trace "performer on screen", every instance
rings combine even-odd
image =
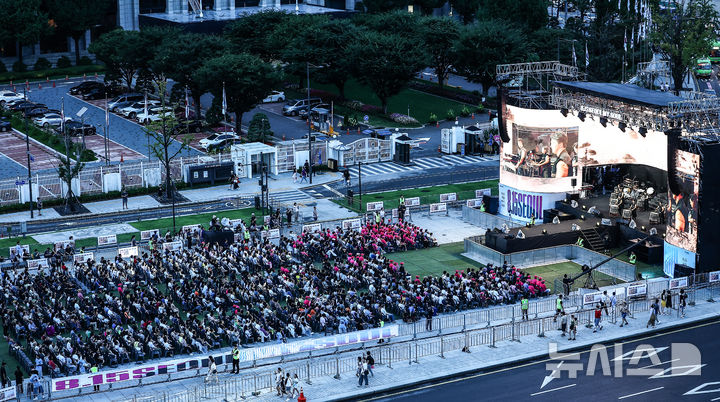
[[[551,177],[551,151],[549,146],[539,144],[538,148],[540,150],[536,155],[534,166],[537,168],[538,176],[543,178],[547,178]]]
[[[680,232],[686,232],[687,228],[687,215],[688,209],[687,202],[687,198],[685,193],[680,193],[672,197],[671,203],[668,207],[670,214],[670,218],[671,226]]]
[[[523,138],[517,138],[518,154],[518,161],[514,167],[516,174],[527,175],[527,170],[526,165],[528,161],[528,157]]]
[[[562,132],[557,132],[551,135],[551,147],[553,154],[552,172],[554,177],[568,177],[570,173],[570,168],[571,158],[566,148],[568,139],[566,134]]]

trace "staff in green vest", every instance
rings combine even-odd
[[[526,295],[523,295],[521,302],[522,320],[526,320],[530,319],[528,317],[529,301]]]
[[[240,352],[237,346],[234,346],[232,352],[232,360],[233,358],[232,365],[232,374],[239,374],[240,371],[239,366]]]
[[[486,208],[484,200],[483,200],[480,205],[480,210],[481,212],[485,212],[486,210]]]
[[[580,247],[583,247],[584,241],[582,238],[583,237],[578,237],[578,238],[575,244]]]
[[[98,372],[98,369],[97,365],[93,365],[90,369],[90,373],[94,374]],[[99,391],[100,389],[100,385],[94,385],[93,387],[94,391]]]
[[[632,251],[629,257],[629,262],[634,265],[636,264],[637,258],[636,254],[633,252]]]
[[[404,195],[401,195],[399,201],[399,205],[404,205],[405,203],[405,199]]]

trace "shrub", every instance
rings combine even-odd
[[[471,113],[471,112],[470,108],[466,105],[464,105],[461,110],[460,113],[461,116],[466,117],[470,115]]]
[[[7,72],[7,68],[5,64],[1,62],[0,63],[0,73],[4,73]]]
[[[375,114],[383,114],[383,112],[382,108],[374,105],[370,105],[366,104],[361,107],[359,111],[360,111],[364,113]]]
[[[357,127],[358,125],[359,124],[357,115],[352,114],[354,115],[345,116],[345,126],[348,127]]]
[[[344,105],[349,108],[356,110],[360,110],[364,104],[362,102],[355,100],[349,100],[351,101],[347,101]]]
[[[40,57],[38,59],[34,65],[33,69],[37,71],[51,69],[52,65],[46,58]]]
[[[391,113],[389,117],[392,121],[403,124],[418,124],[418,122],[415,118],[405,115],[397,113]]]
[[[429,122],[430,122],[434,123],[438,121],[438,116],[434,113],[430,113],[429,118]]]
[[[78,65],[92,65],[93,63],[93,62],[88,56],[84,56],[80,58]]]
[[[57,60],[56,65],[57,68],[67,68],[72,66],[71,61],[67,56],[62,56]]]
[[[446,115],[447,120],[454,120],[457,116],[456,111],[455,113],[454,109],[451,108],[447,110]]]
[[[18,60],[12,65],[13,72],[26,72],[27,70],[27,65],[26,65],[22,62]]]

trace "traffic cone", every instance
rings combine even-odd
[[[284,133],[282,136],[282,140],[285,141],[286,139],[286,137]]]
[[[83,81],[87,80],[86,79],[86,75],[84,72],[83,77]]]
[[[474,111],[471,115],[471,118],[474,119],[475,119],[475,116]]]
[[[49,78],[50,77],[46,76],[46,82],[49,82]]]
[[[69,80],[69,75],[66,75],[65,79],[66,81]]]
[[[304,397],[304,392],[302,387],[301,386],[300,394],[297,401],[300,402],[306,402],[307,400],[305,396]]]
[[[121,154],[120,163],[123,163],[124,161],[124,154]]]
[[[52,86],[54,88],[56,88],[56,83],[57,82],[53,81]]]
[[[359,135],[361,131],[359,126],[358,125],[357,132]]]
[[[436,127],[439,127],[439,121],[436,122]]]
[[[96,71],[95,75],[95,79],[99,78],[98,77],[98,73]]]
[[[42,88],[41,84],[38,84],[38,89],[42,89]]]

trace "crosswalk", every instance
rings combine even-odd
[[[361,167],[362,177],[413,171],[427,169],[444,168],[452,166],[476,164],[486,162],[499,160],[499,155],[483,156],[466,156],[444,155],[441,157],[433,157],[419,158],[412,160],[412,165],[401,165],[393,162],[389,162],[364,165]],[[358,178],[358,166],[349,167],[351,178]]]
[[[301,202],[309,200],[313,200],[312,196],[302,191],[298,190],[288,190],[290,191],[270,192],[270,199],[277,203],[283,203],[283,204],[295,202],[301,203]]]

